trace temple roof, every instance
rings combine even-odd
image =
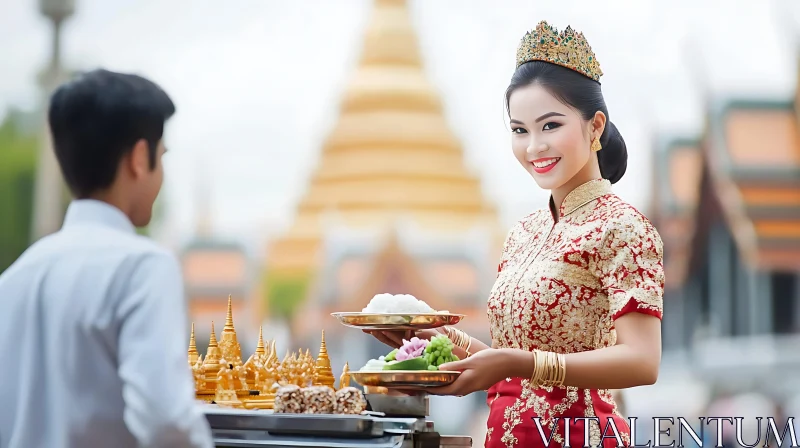
[[[779,270],[800,270],[800,202],[792,193],[800,190],[800,151],[797,116],[793,102],[737,99],[722,102],[712,111],[712,138],[706,148],[708,163],[721,168],[713,171],[716,175],[713,184],[719,196],[720,205],[740,251],[751,264],[764,268]],[[727,185],[730,191],[721,191]]]
[[[727,98],[711,103],[707,131],[694,147],[689,139],[675,139],[661,155],[656,174],[658,200],[675,206],[659,206],[658,228],[667,235],[665,252],[673,251],[680,254],[678,258],[683,262],[686,249],[702,247],[712,219],[708,216],[718,214],[730,231],[742,258],[754,268],[783,271],[797,271],[800,267],[800,134],[795,104],[791,101],[733,98]],[[685,213],[693,209],[693,215],[690,219]]]

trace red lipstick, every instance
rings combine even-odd
[[[532,164],[533,168],[537,173],[542,174],[546,173],[553,169],[560,160],[560,158],[556,157],[551,157],[549,158],[543,158],[534,160],[530,162]]]

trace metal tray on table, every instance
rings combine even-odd
[[[294,435],[324,437],[370,438],[379,437],[384,434],[383,423],[374,417],[358,415],[320,414],[278,414],[261,410],[215,409],[209,409],[204,412],[211,427],[216,430],[251,431],[261,431],[279,435]]]

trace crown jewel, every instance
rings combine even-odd
[[[523,36],[518,48],[516,57],[517,67],[527,62],[534,61],[543,61],[559,65],[576,71],[598,82],[603,73],[593,51],[582,33],[575,32],[570,26],[560,33],[555,27],[550,25],[545,21],[541,21],[534,30],[530,31]]]

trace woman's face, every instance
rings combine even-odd
[[[512,149],[517,159],[543,189],[554,190],[567,184],[581,172],[592,172],[590,162],[597,166],[596,156],[590,151],[591,139],[600,134],[592,131],[594,126],[583,119],[578,112],[562,103],[541,86],[533,84],[514,90],[509,99],[510,124],[512,132]]]

